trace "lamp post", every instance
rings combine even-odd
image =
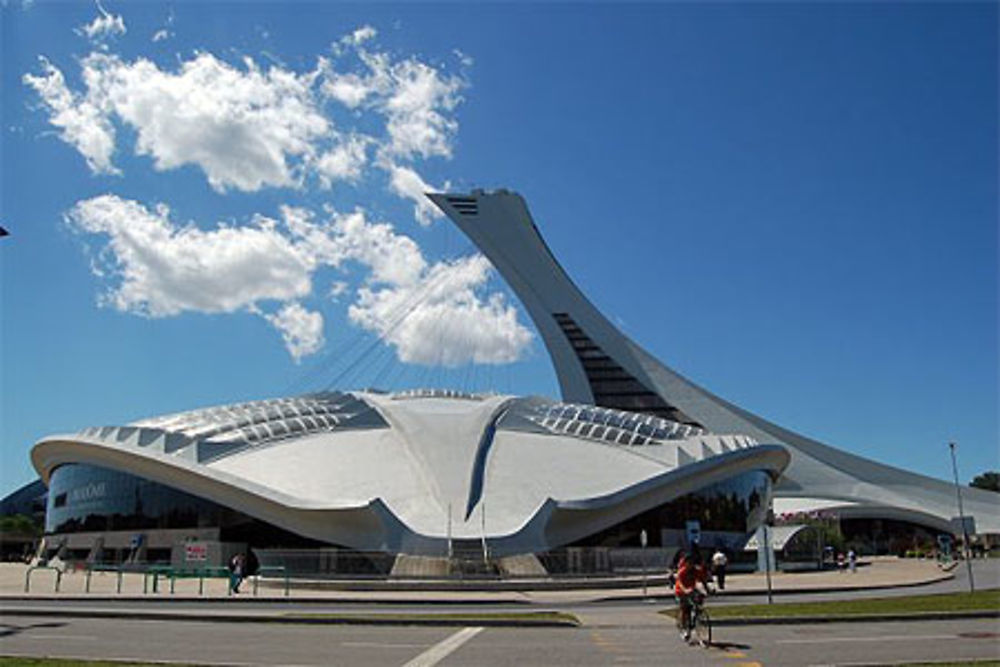
[[[643,528],[640,533],[641,556],[642,566],[642,581],[643,599],[647,601],[647,572],[645,552],[648,541],[647,531]]]
[[[960,522],[962,526],[964,552],[969,580],[970,593],[974,593],[975,589],[971,561],[971,552],[967,525],[965,521],[962,501],[961,488],[958,475],[955,448],[956,446],[954,442],[949,442],[958,504]]]

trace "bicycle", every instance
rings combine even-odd
[[[676,619],[677,625],[683,639],[689,643],[694,639],[704,648],[708,648],[711,644],[712,639],[711,622],[709,614],[704,605],[706,595],[696,590],[688,598],[690,602],[690,607],[687,617],[687,627],[684,627],[682,620],[683,616],[679,608]]]

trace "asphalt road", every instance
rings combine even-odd
[[[716,628],[716,645],[707,650],[684,645],[658,610],[673,603],[661,598],[658,604],[637,600],[557,604],[424,604],[416,603],[270,602],[246,600],[187,601],[166,599],[133,601],[67,600],[4,601],[0,617],[0,654],[170,661],[219,665],[335,665],[431,667],[435,665],[530,665],[573,666],[626,664],[643,665],[854,665],[970,658],[1000,658],[1000,620],[976,620],[730,627]],[[17,615],[15,608],[62,607],[193,611],[234,611],[273,614],[276,609],[285,611],[382,613],[386,612],[513,611],[560,609],[577,614],[586,624],[580,628],[473,628],[303,625],[156,620],[74,618]],[[915,588],[781,596],[780,600],[847,598],[969,590],[963,564],[952,581]],[[1000,587],[1000,561],[979,561],[974,572],[978,588]],[[740,596],[731,602],[750,602],[756,599]],[[726,604],[727,600],[716,597],[710,604]]]
[[[97,599],[21,600],[6,602],[5,607],[26,608],[46,608],[55,605],[64,608],[230,611],[235,610],[326,612],[404,613],[417,611],[429,613],[560,610],[588,617],[614,616],[629,611],[640,612],[651,607],[662,608],[674,605],[673,598],[662,589],[650,589],[650,598],[646,600],[633,598],[580,603],[575,601],[534,603],[526,600],[519,602],[460,602],[438,601],[433,603],[414,601],[341,601],[328,599],[304,600],[268,600],[249,597],[229,598],[206,598],[198,600],[173,599],[166,597],[131,600],[126,599],[106,600]],[[775,602],[810,601],[915,595],[969,591],[967,572],[964,563],[954,570],[955,579],[921,586],[870,590],[839,591],[830,593],[798,593],[775,596]],[[973,576],[978,589],[1000,588],[1000,559],[974,561]],[[766,603],[765,595],[742,595],[711,598],[710,605]]]
[[[627,625],[547,629],[265,625],[261,624],[43,618],[0,616],[0,653],[7,655],[171,661],[217,665],[279,665],[434,666],[480,665],[501,666],[543,665],[580,667],[611,664],[662,665],[848,665],[890,663],[906,660],[1000,658],[1000,624],[995,619],[939,622],[732,627],[718,629],[714,647],[704,649],[683,644],[666,621]]]

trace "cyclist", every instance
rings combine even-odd
[[[692,605],[691,600],[692,596],[698,593],[698,583],[703,586],[706,596],[709,592],[708,586],[709,574],[698,547],[695,543],[689,553],[682,556],[678,564],[675,585],[675,594],[678,601],[680,613],[680,625],[682,629],[682,635],[685,641],[690,640],[689,617]]]

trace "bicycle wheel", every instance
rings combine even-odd
[[[712,639],[711,630],[711,622],[707,610],[703,609],[698,609],[694,618],[694,635],[702,646],[708,648],[711,644]]]

